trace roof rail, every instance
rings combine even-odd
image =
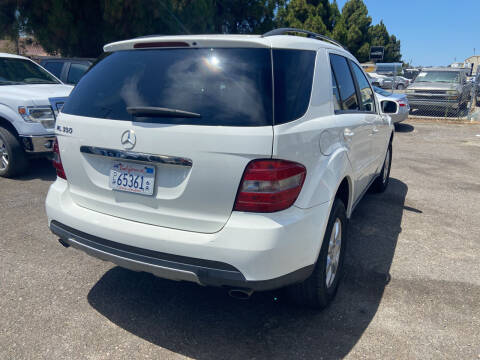
[[[343,48],[346,49],[343,45],[327,36],[319,34],[305,30],[296,28],[277,28],[279,29],[275,29],[263,34],[262,37],[266,37],[278,35],[285,35],[289,33],[299,33],[306,34],[308,38],[309,38],[326,41]]]

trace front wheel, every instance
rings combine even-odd
[[[21,144],[15,136],[11,132],[4,128],[0,127],[0,177],[13,177],[22,174],[27,168],[28,164],[28,160]]]
[[[405,89],[405,86],[402,84],[398,84],[397,86],[397,90],[401,90]]]
[[[382,169],[381,173],[379,175],[375,181],[373,182],[372,187],[373,192],[380,193],[384,192],[387,189],[389,182],[391,166],[392,154],[392,145],[390,141],[387,151]]]
[[[334,201],[327,225],[319,255],[313,272],[304,282],[290,286],[287,290],[291,300],[297,304],[319,309],[325,308],[334,298],[342,275],[344,259],[346,251],[347,235],[347,223],[346,210],[342,201],[337,198]]]

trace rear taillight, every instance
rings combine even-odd
[[[57,138],[56,137],[53,146],[53,166],[56,170],[57,176],[61,178],[67,180],[66,176],[62,163],[60,155],[59,147]]]
[[[406,103],[402,101],[399,101],[398,103],[400,107],[405,107],[406,105]]]
[[[275,212],[289,208],[296,200],[302,188],[306,175],[306,168],[302,165],[294,162],[282,160],[254,160],[249,163],[246,168],[240,185],[233,210],[251,212]]]

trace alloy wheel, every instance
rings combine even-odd
[[[4,141],[0,136],[0,170],[4,170],[8,167],[9,163],[9,157],[5,142]]]
[[[339,268],[340,257],[341,253],[342,239],[342,224],[341,220],[337,217],[333,225],[328,248],[326,267],[326,275],[325,279],[327,288],[330,288],[334,282]]]

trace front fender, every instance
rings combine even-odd
[[[49,135],[53,134],[53,131],[49,131],[44,128],[40,123],[31,123],[24,121],[22,117],[10,107],[4,104],[0,104],[0,118],[2,118],[9,122],[15,129],[17,133],[21,136],[40,135]]]
[[[20,133],[21,125],[20,127],[20,122],[24,122],[20,115],[14,111],[8,106],[4,104],[0,104],[0,117],[9,122],[15,129],[18,133]]]

